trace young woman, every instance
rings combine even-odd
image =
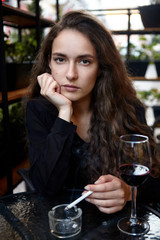
[[[118,176],[116,166],[118,144],[120,135],[128,133],[137,133],[149,136],[152,147],[154,146],[154,142],[144,116],[144,109],[141,103],[136,97],[136,93],[128,76],[125,67],[112,39],[111,35],[99,21],[89,14],[79,11],[74,11],[66,14],[61,21],[54,25],[44,41],[36,60],[36,63],[33,69],[31,83],[31,98],[27,105],[27,122],[28,134],[30,145],[30,177],[36,189],[45,194],[54,195],[66,188],[75,189],[90,190],[95,191],[86,200],[96,205],[100,211],[107,213],[113,213],[122,209],[131,198],[130,186],[124,183]],[[153,155],[153,163],[157,162]]]

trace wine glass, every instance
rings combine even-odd
[[[131,186],[131,214],[130,219],[126,217],[118,221],[118,227],[120,231],[129,235],[135,236],[139,236],[144,234],[148,232],[149,228],[149,224],[143,219],[137,218],[136,213],[136,199],[137,187],[145,181],[149,175],[151,168],[152,162],[151,157],[149,140],[147,136],[135,134],[130,134],[126,135],[122,135],[120,138],[119,151],[119,171],[121,179],[129,185]]]

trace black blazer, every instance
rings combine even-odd
[[[47,195],[55,195],[59,191],[66,188],[71,188],[82,189],[89,183],[89,177],[85,169],[86,165],[86,149],[88,145],[76,134],[76,126],[72,122],[70,123],[58,118],[58,112],[54,105],[41,96],[31,100],[27,103],[26,120],[28,132],[29,146],[29,158],[31,167],[30,170],[30,177],[34,186],[38,191]],[[160,192],[157,188],[160,184],[159,180],[149,177],[148,181],[140,186],[139,191],[139,199],[143,201],[155,197],[160,199]],[[146,123],[145,116],[145,110],[141,107],[136,108],[137,116],[140,122]]]

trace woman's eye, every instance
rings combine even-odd
[[[54,60],[58,63],[63,63],[65,60],[63,58],[59,57]]]
[[[90,63],[90,61],[86,59],[82,59],[81,62],[83,65],[89,65]]]

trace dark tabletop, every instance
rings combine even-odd
[[[71,192],[66,192],[59,196],[54,198],[47,198],[37,193],[33,192],[28,192],[24,193],[15,194],[0,198],[0,240],[52,240],[56,239],[50,232],[48,216],[48,211],[50,211],[53,206],[63,203],[67,203],[71,202]],[[138,204],[137,209],[137,213],[138,217],[142,217],[148,221],[150,225],[150,231],[145,235],[141,237],[137,238],[129,237],[119,232],[117,225],[117,221],[122,217],[130,215],[130,204],[127,205],[122,211],[115,214],[108,215],[100,212],[96,207],[89,203],[84,200],[77,205],[83,210],[82,219],[82,230],[80,234],[75,237],[69,239],[82,240],[118,240],[122,239],[126,240],[131,239],[137,240],[138,239],[143,240],[147,240],[151,239],[158,240],[160,239],[160,213],[151,208],[147,206]],[[72,201],[79,196],[77,193],[73,196],[72,194]]]

